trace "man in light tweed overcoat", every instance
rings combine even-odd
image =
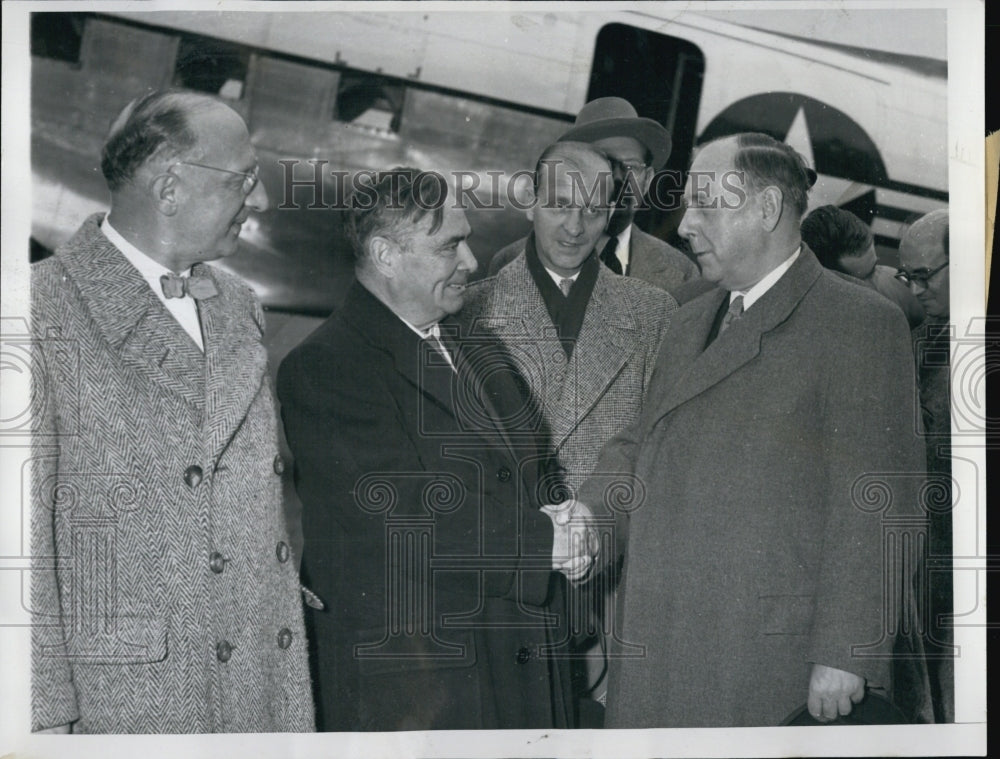
[[[245,124],[235,112],[209,97],[182,93],[153,93],[129,104],[113,125],[102,155],[102,169],[111,192],[111,212],[88,218],[73,238],[32,270],[32,316],[36,426],[32,512],[33,731],[94,733],[309,731],[314,725],[297,569],[290,555],[281,499],[281,471],[275,413],[262,342],[263,313],[252,292],[240,280],[204,262],[235,254],[242,222],[268,205]]]
[[[543,152],[536,167],[533,203],[527,213],[534,226],[521,252],[510,264],[473,287],[461,316],[477,331],[495,334],[504,344],[527,383],[551,432],[550,451],[562,470],[565,485],[574,490],[592,473],[604,444],[639,416],[644,391],[650,379],[660,343],[676,304],[670,294],[646,282],[614,273],[600,261],[594,247],[607,225],[611,212],[611,167],[606,157],[584,142],[558,142]],[[604,657],[595,649],[579,692],[601,697]],[[599,583],[582,590],[598,599],[610,595],[604,583],[613,582],[613,574],[604,574]],[[599,726],[599,709],[594,710],[596,722],[587,718],[589,704],[583,706],[581,726]],[[591,641],[583,647],[597,646],[595,636],[583,635]]]

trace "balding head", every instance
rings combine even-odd
[[[940,209],[924,215],[909,227],[900,243],[900,273],[909,280],[910,289],[923,305],[928,317],[947,318],[950,314],[949,239],[948,209]]]
[[[135,179],[138,170],[149,161],[168,163],[183,156],[198,144],[198,133],[192,122],[198,115],[226,107],[212,98],[194,93],[157,91],[131,101],[113,122],[102,152],[101,168],[110,190],[115,194]]]
[[[128,104],[112,125],[102,156],[102,168],[113,197],[108,222],[128,241],[172,271],[182,271],[196,263],[237,253],[239,233],[250,212],[268,209],[267,192],[258,180],[257,158],[244,120],[233,109],[213,98],[199,94],[166,91],[152,93]]]
[[[536,250],[543,264],[549,269],[565,277],[573,276],[583,265],[606,226],[612,209],[613,178],[610,164],[606,157],[589,144],[574,142],[557,142],[544,151],[536,166],[534,203],[526,215],[533,223]]]

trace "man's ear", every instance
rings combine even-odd
[[[766,231],[771,232],[776,228],[781,218],[783,209],[783,193],[777,186],[767,186],[759,194],[759,198],[762,226]]]
[[[528,172],[523,172],[514,178],[511,189],[513,198],[519,208],[524,210],[528,221],[534,222],[534,209],[537,203],[537,199],[533,184],[533,178]]]
[[[400,247],[391,239],[380,236],[375,236],[368,241],[371,263],[381,275],[387,278],[394,277]]]
[[[178,194],[179,190],[177,177],[168,171],[155,176],[149,183],[150,194],[154,205],[160,213],[166,216],[174,216],[178,210]]]

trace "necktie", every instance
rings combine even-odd
[[[571,289],[574,283],[574,280],[569,278],[562,278],[559,282],[559,288],[564,296],[568,297]]]
[[[195,276],[184,277],[171,273],[161,275],[160,280],[165,298],[182,298],[188,295],[197,300],[214,297],[218,293],[213,281],[209,277]]]
[[[450,353],[440,338],[440,327],[436,324],[427,330],[425,338],[446,361],[452,370],[456,372],[456,368]]]
[[[617,236],[611,235],[600,255],[600,259],[610,270],[619,275],[623,274],[621,263],[616,254],[618,242]]]
[[[743,314],[743,296],[739,295],[732,299],[721,323],[718,334],[720,335],[738,318]]]

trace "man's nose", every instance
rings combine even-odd
[[[478,262],[469,245],[464,241],[459,243],[458,250],[460,261],[460,267],[467,271],[469,274],[473,274],[478,268]]]
[[[567,232],[575,236],[581,235],[583,231],[582,214],[582,209],[574,208],[567,211],[563,225]]]
[[[914,279],[909,279],[909,285],[912,295],[918,295],[926,291],[926,286]]]
[[[251,191],[245,202],[245,204],[255,211],[262,212],[269,210],[269,197],[263,183],[258,180]]]
[[[686,210],[677,229],[678,235],[682,237],[689,237],[692,233],[690,215]]]

